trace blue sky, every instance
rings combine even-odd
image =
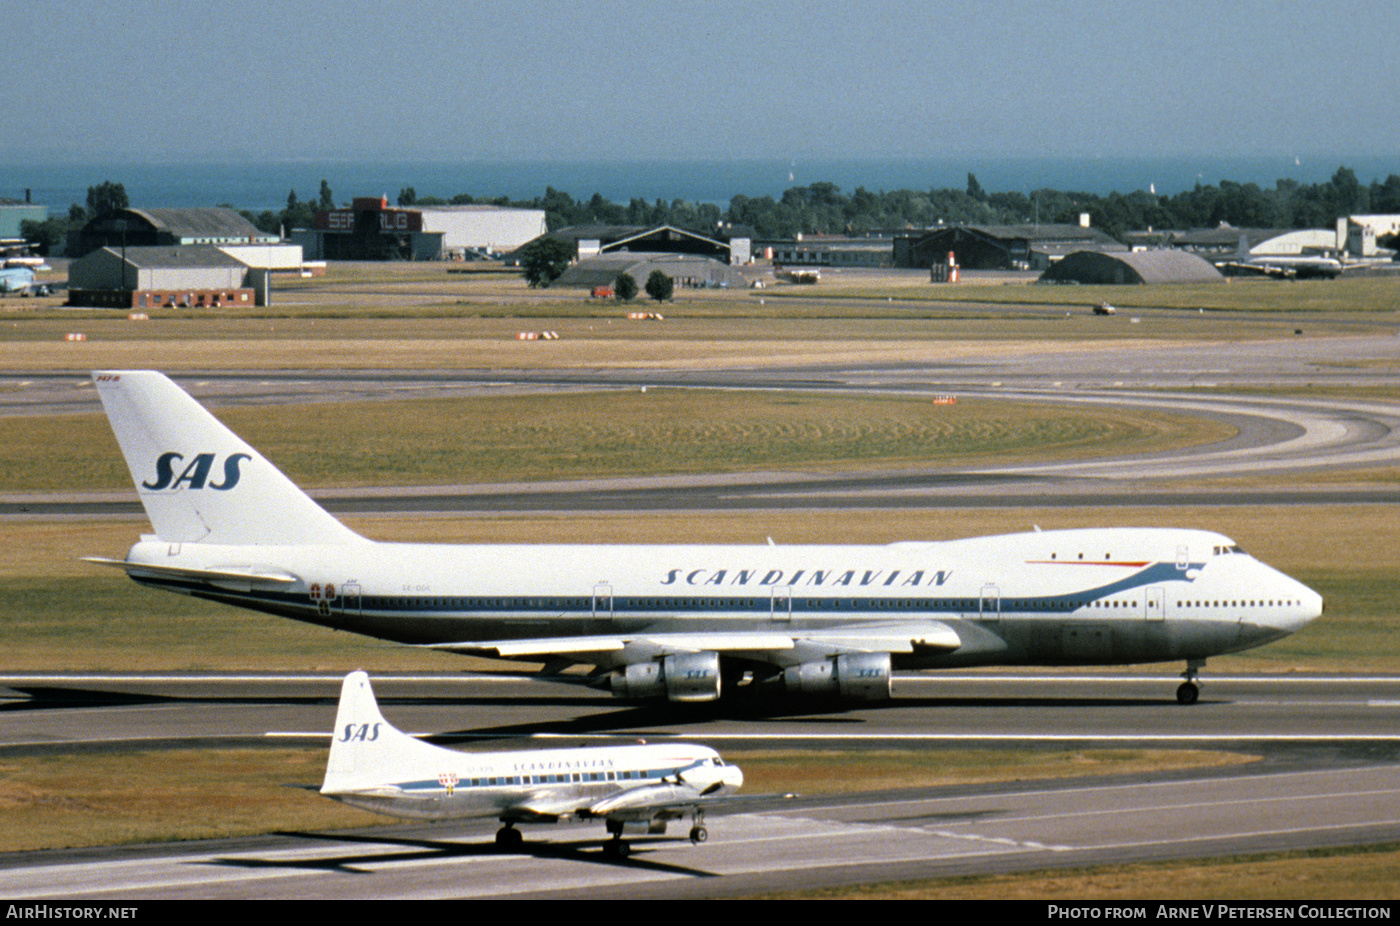
[[[1112,0],[980,3],[928,0],[688,2],[440,2],[436,0],[157,0],[153,2],[1,0],[8,41],[0,68],[12,102],[0,160],[242,157],[291,160],[332,158],[477,159],[1064,156],[1396,154],[1400,158],[1400,3],[1363,1],[1343,4],[1254,0],[1135,3]]]

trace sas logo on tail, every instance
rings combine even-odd
[[[156,477],[154,482],[143,482],[142,487],[152,490],[175,489],[183,488],[198,489],[208,488],[220,491],[226,491],[236,486],[241,476],[240,468],[241,462],[252,458],[248,453],[235,453],[225,458],[222,465],[222,481],[209,483],[209,477],[215,461],[215,453],[202,453],[194,456],[176,476],[176,468],[186,459],[179,452],[165,452],[156,460]]]

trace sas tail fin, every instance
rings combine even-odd
[[[366,672],[356,671],[346,676],[343,683],[326,771],[321,793],[329,796],[364,792],[394,781],[398,776],[410,776],[427,768],[435,770],[442,762],[441,756],[448,751],[416,739],[397,729],[382,716]]]
[[[164,375],[153,371],[97,371],[92,375],[141,500],[156,533],[163,542],[251,545],[346,544],[364,540],[324,510],[275,467]]]

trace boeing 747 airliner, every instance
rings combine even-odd
[[[164,375],[140,371],[94,373],[95,382],[153,529],[120,560],[96,558],[146,585],[389,640],[556,667],[582,663],[596,668],[593,680],[620,697],[707,701],[746,691],[781,690],[793,695],[875,700],[890,698],[892,671],[999,665],[1105,665],[1185,660],[1186,670],[1176,696],[1185,704],[1198,699],[1197,673],[1207,658],[1265,644],[1294,632],[1322,614],[1321,596],[1256,559],[1216,532],[1171,528],[1080,529],[889,545],[438,545],[373,542],[344,526]]]

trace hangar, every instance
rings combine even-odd
[[[1331,229],[1285,229],[1239,228],[1222,223],[1217,227],[1173,234],[1169,240],[1172,247],[1198,254],[1210,260],[1219,260],[1237,256],[1244,250],[1253,256],[1269,255],[1335,254],[1339,249],[1339,237],[1344,244],[1346,235]]]
[[[355,198],[349,208],[317,211],[312,229],[294,229],[290,237],[302,245],[308,258],[331,260],[457,260],[511,251],[546,232],[545,211],[486,205],[391,207],[385,197]]]
[[[1069,254],[1046,270],[1039,278],[1039,282],[1053,282],[1095,284],[1198,283],[1224,282],[1224,278],[1212,264],[1196,254],[1174,250],[1152,250],[1135,252],[1107,253],[1092,251],[1080,251]]]
[[[748,229],[738,226],[729,227],[724,234],[713,236],[669,225],[653,226],[578,225],[565,227],[549,233],[549,237],[568,243],[573,247],[579,261],[596,255],[623,252],[658,254],[682,254],[703,256],[727,264],[741,264],[750,262],[752,234]]]
[[[95,218],[70,237],[66,253],[78,258],[102,247],[122,248],[158,246],[255,244],[265,246],[279,245],[281,241],[279,234],[263,232],[234,209],[212,207],[184,209],[123,209]]]
[[[956,226],[895,238],[893,260],[896,267],[928,269],[934,265],[946,263],[951,251],[958,266],[974,270],[1045,269],[1069,253],[1088,250],[1110,253],[1127,252],[1128,248],[1107,234],[1082,224],[972,225]]]
[[[579,260],[552,283],[552,287],[576,287],[592,289],[600,287],[612,287],[619,276],[626,273],[632,276],[639,286],[644,286],[647,279],[653,271],[659,270],[671,278],[677,287],[707,288],[714,287],[743,287],[747,285],[744,277],[739,271],[707,256],[681,254],[634,252],[617,252],[597,255]]]

